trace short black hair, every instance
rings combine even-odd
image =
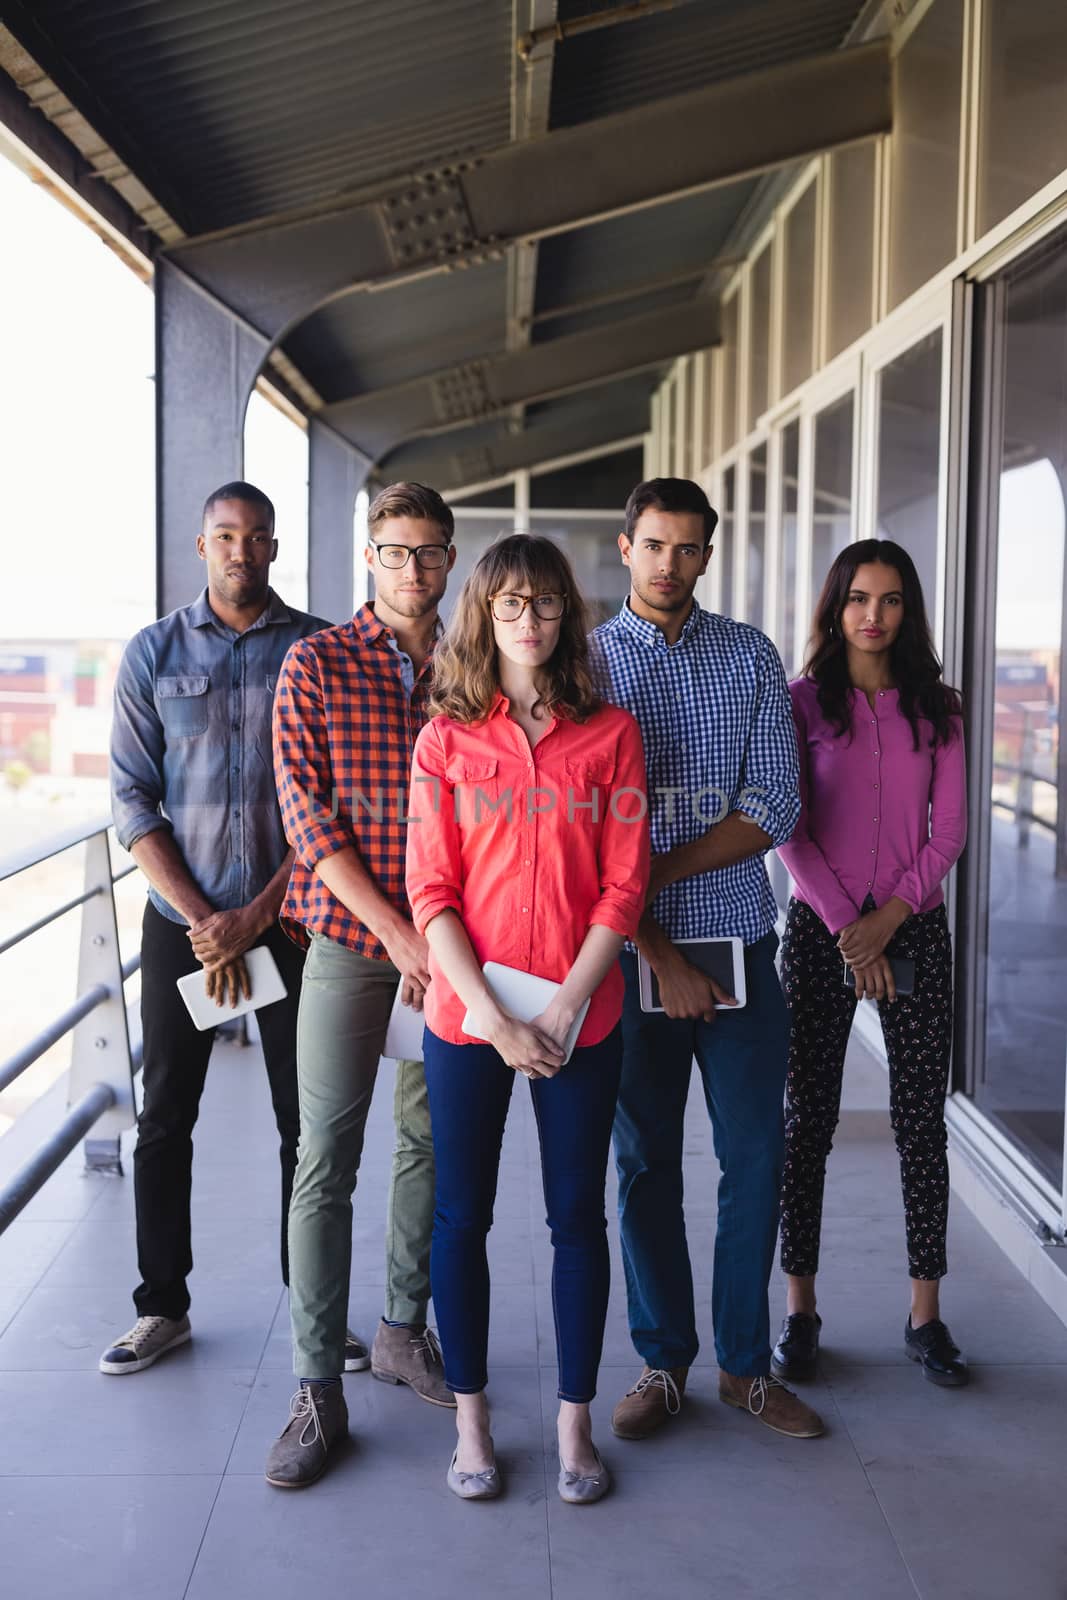
[[[272,535],[275,528],[275,509],[271,500],[264,492],[254,485],[245,481],[237,480],[224,484],[213,491],[205,501],[202,516],[202,525],[217,502],[230,499],[242,501],[261,508],[265,511]]]
[[[451,509],[435,489],[414,481],[399,481],[386,486],[375,496],[368,509],[368,527],[372,536],[381,522],[394,517],[408,517],[418,520],[426,520],[436,525],[445,536],[446,542],[451,543],[454,533],[454,517]]]
[[[655,478],[638,484],[628,498],[625,510],[625,536],[632,543],[637,522],[645,510],[653,509],[667,513],[689,513],[702,516],[704,524],[704,546],[710,544],[719,520],[717,511],[711,506],[703,489],[691,480],[676,478]]]

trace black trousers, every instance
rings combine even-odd
[[[194,1130],[215,1035],[213,1031],[196,1030],[175,985],[178,978],[199,969],[185,927],[162,916],[149,901],[143,919],[142,948],[143,1103],[133,1161],[138,1260],[142,1280],[133,1296],[138,1314],[181,1318],[191,1304],[186,1280],[192,1269],[190,1206]],[[299,1114],[296,1068],[296,1023],[304,956],[276,924],[260,941],[270,947],[288,991],[285,998],[256,1012],[272,1100],[281,1142],[281,1260],[283,1281],[288,1284],[287,1219],[299,1138]]]
[[[900,1161],[910,1277],[937,1280],[947,1272],[945,1251],[949,1190],[944,1113],[952,1035],[952,954],[944,905],[908,918],[891,941],[885,953],[916,961],[915,994],[878,1005],[889,1064],[891,1121]],[[808,1276],[817,1272],[826,1163],[839,1115],[844,1060],[857,1002],[854,990],[842,984],[842,959],[834,937],[811,908],[795,899],[790,902],[782,949],[782,981],[790,1015],[790,1044],[785,1117],[786,1150],[782,1193],[781,1264],[787,1275]]]

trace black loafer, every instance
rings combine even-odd
[[[819,1339],[822,1322],[818,1315],[795,1313],[786,1317],[772,1355],[771,1370],[776,1377],[788,1381],[802,1381],[816,1377]]]
[[[905,1351],[910,1359],[921,1364],[924,1378],[937,1385],[952,1387],[965,1386],[969,1381],[968,1365],[954,1342],[947,1327],[942,1321],[935,1319],[922,1325],[919,1329],[913,1329],[909,1317],[905,1330]]]

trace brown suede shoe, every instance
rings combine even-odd
[[[719,1370],[719,1397],[724,1403],[748,1412],[774,1431],[796,1438],[814,1438],[824,1433],[826,1427],[817,1412],[803,1401],[775,1377],[739,1377]]]
[[[670,1418],[679,1414],[689,1368],[655,1369],[645,1366],[636,1384],[616,1405],[612,1418],[613,1432],[620,1438],[633,1440],[642,1439],[650,1435]]]
[[[311,1382],[299,1388],[290,1405],[290,1421],[269,1452],[265,1474],[268,1482],[279,1488],[304,1487],[316,1481],[325,1470],[330,1449],[348,1434],[348,1413],[341,1382],[328,1384]]]
[[[452,1408],[456,1407],[456,1397],[446,1385],[440,1348],[435,1333],[430,1328],[392,1327],[382,1319],[374,1339],[371,1354],[371,1374],[380,1381],[408,1385],[421,1398],[432,1404]]]

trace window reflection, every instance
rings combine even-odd
[[[977,1077],[976,1098],[1057,1186],[1063,1179],[1065,1061],[1067,1057],[1067,990],[1063,982],[1067,949],[1067,813],[1062,802],[1067,765],[1061,730],[1065,662],[1062,651],[1065,604],[1065,490],[1067,486],[1067,237],[1062,236],[1010,271],[986,293],[1004,377],[998,502],[990,789],[991,817],[988,838],[986,927],[980,933],[980,985],[984,992],[984,1057]]]
[[[909,552],[919,573],[929,614],[934,612],[937,560],[937,512],[940,446],[942,332],[938,328],[883,369],[879,382],[878,536],[895,540]]]
[[[777,642],[787,674],[792,676],[798,665],[796,658],[796,596],[799,452],[799,419],[783,429],[781,443],[781,583]]]
[[[851,393],[816,416],[814,423],[814,467],[811,590],[813,603],[819,595],[834,557],[853,540],[852,490],[853,434],[854,398]]]
[[[762,629],[764,625],[765,559],[767,481],[767,446],[762,445],[751,453],[749,468],[749,506],[746,566],[745,620]]]

